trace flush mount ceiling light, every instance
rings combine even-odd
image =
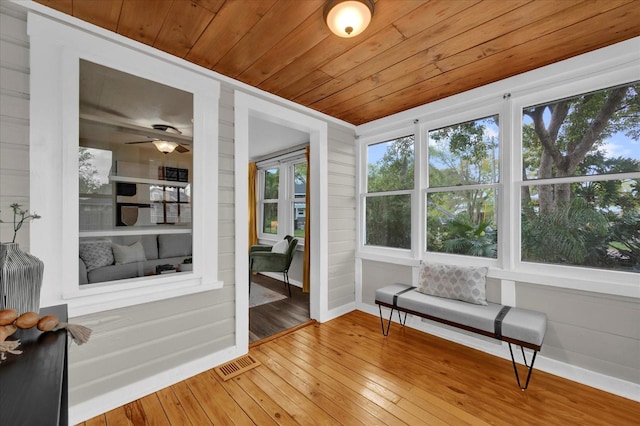
[[[169,141],[159,140],[155,140],[151,143],[153,143],[159,151],[165,154],[167,154],[173,152],[178,145],[177,143]]]
[[[324,11],[324,18],[327,25],[332,32],[337,35],[344,38],[349,38],[354,37],[360,34],[366,29],[370,22],[374,11],[374,4],[372,0],[331,0],[326,5]]]

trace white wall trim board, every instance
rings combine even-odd
[[[596,388],[619,396],[640,402],[640,385],[579,367],[546,357],[540,353],[536,359],[535,368],[560,377]],[[507,344],[493,339],[475,337],[451,330],[425,322],[420,318],[408,314],[405,326],[496,356],[511,361]],[[377,305],[361,304],[356,308],[379,318],[379,309]],[[383,314],[386,323],[389,311],[387,308],[383,308]],[[531,386],[535,386],[535,377],[533,377]],[[388,337],[393,339],[393,330]],[[398,322],[394,321],[397,327]]]
[[[276,280],[282,281],[283,279],[282,275],[281,273],[273,272],[260,272],[260,274],[272,278]],[[302,288],[302,282],[290,278],[289,281],[291,285]]]
[[[355,310],[356,310],[356,302],[351,302],[341,306],[332,309],[327,312],[324,322],[332,320]]]
[[[69,423],[74,425],[116,408],[155,392],[208,370],[222,363],[246,354],[246,349],[241,349],[236,345],[199,359],[184,364],[156,375],[109,392],[87,401],[69,407]]]

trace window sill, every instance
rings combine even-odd
[[[63,295],[64,302],[68,304],[69,314],[72,317],[141,304],[219,289],[223,286],[223,281],[204,282],[203,278],[188,272],[183,272],[161,276],[157,276],[92,284],[82,285],[77,291]]]

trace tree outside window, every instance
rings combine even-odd
[[[367,146],[368,169],[367,180],[367,192],[364,205],[365,213],[365,245],[407,249],[411,249],[411,196],[414,186],[414,135],[409,135],[392,140]]]
[[[262,206],[262,232],[265,234],[269,234],[278,235],[278,205],[279,183],[280,172],[279,168],[271,168],[263,171],[263,181],[261,202]]]
[[[497,186],[499,179],[499,121],[497,115],[450,126],[428,132],[428,165],[429,185],[426,198],[427,208],[426,246],[427,251],[496,258],[498,229],[496,216]]]
[[[292,206],[293,230],[293,236],[304,239],[306,222],[306,193],[307,171],[307,163],[305,161],[293,164],[293,187],[291,192],[294,196],[290,200],[290,205]]]
[[[521,190],[522,260],[536,262],[640,272],[640,83],[636,82],[570,98],[524,108],[522,116],[523,137],[523,182]]]

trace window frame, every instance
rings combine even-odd
[[[258,169],[258,200],[257,213],[258,221],[256,225],[258,227],[258,235],[260,239],[268,239],[273,237],[273,235],[278,235],[278,233],[274,234],[264,232],[264,210],[265,204],[275,204],[278,206],[277,211],[277,223],[278,221],[277,229],[280,230],[280,213],[279,198],[274,199],[270,198],[269,199],[265,198],[266,176],[266,171],[276,168],[280,169],[277,167],[267,167]],[[278,195],[280,196],[281,192],[280,187],[282,179],[281,170],[278,174]]]
[[[515,125],[514,129],[513,160],[519,173],[514,181],[513,195],[517,200],[517,220],[514,220],[514,226],[512,234],[513,244],[517,249],[513,261],[513,269],[532,274],[538,273],[541,267],[547,268],[555,276],[561,279],[582,278],[589,281],[599,281],[605,283],[604,288],[611,289],[620,284],[625,285],[635,276],[637,281],[640,274],[609,269],[594,268],[579,266],[542,263],[522,260],[521,246],[522,242],[522,224],[520,218],[520,214],[522,206],[520,197],[516,196],[524,186],[532,186],[559,183],[568,183],[616,180],[630,178],[636,179],[640,177],[640,172],[599,175],[583,175],[559,178],[526,180],[522,176],[523,161],[522,156],[523,143],[522,136],[523,127],[522,122],[522,114],[524,109],[530,106],[556,102],[556,101],[606,89],[611,87],[639,81],[637,75],[616,76],[614,70],[593,78],[568,82],[564,84],[537,91],[527,95],[519,97],[513,101],[513,108]]]
[[[100,36],[29,13],[29,26],[32,56],[31,73],[31,113],[30,128],[31,164],[43,164],[41,168],[31,168],[30,208],[44,216],[41,223],[34,223],[31,235],[31,250],[47,264],[41,299],[43,305],[68,303],[70,316],[82,315],[222,288],[223,283],[218,278],[218,191],[205,191],[203,184],[193,185],[193,197],[198,201],[192,209],[194,270],[191,274],[170,274],[153,277],[114,281],[81,289],[78,278],[79,262],[78,156],[79,116],[79,61],[83,59],[192,93],[194,105],[194,126],[193,149],[199,153],[193,159],[194,183],[206,182],[215,188],[218,184],[218,121],[220,82],[199,72],[196,68],[171,58],[161,57],[150,48],[132,47],[130,43],[114,42],[112,38]]]
[[[294,188],[295,184],[295,174],[294,165],[307,162],[304,151],[297,150],[290,153],[266,160],[257,162],[257,182],[258,186],[256,208],[258,239],[260,243],[273,244],[288,235],[294,236],[294,203],[306,202],[306,196],[303,198],[295,198]],[[264,207],[265,203],[277,203],[278,207],[278,232],[275,234],[263,233]],[[279,169],[278,195],[278,199],[264,199],[265,179],[265,170],[274,169]],[[305,240],[304,236],[298,237],[298,247],[304,247]]]
[[[419,124],[415,122],[408,126],[369,137],[359,139],[359,147],[358,152],[360,171],[357,175],[356,185],[359,191],[359,198],[356,209],[357,218],[359,218],[356,225],[358,242],[357,246],[358,254],[367,257],[378,258],[382,257],[387,258],[408,260],[414,258],[421,245],[414,232],[419,226],[419,211],[416,207],[419,192],[417,182],[422,170],[418,160],[421,150],[421,137],[419,129]],[[368,192],[368,148],[373,145],[391,141],[399,138],[414,136],[414,184],[412,189],[380,192]],[[411,195],[411,221],[410,225],[411,244],[410,249],[369,245],[365,244],[366,236],[366,198],[391,195]]]
[[[498,241],[500,252],[498,261],[490,267],[488,276],[506,282],[526,282],[539,285],[596,292],[604,294],[634,297],[640,297],[637,273],[613,271],[571,266],[528,264],[520,261],[520,205],[519,194],[522,177],[521,150],[522,108],[529,106],[636,81],[640,64],[637,57],[628,44],[611,47],[512,77],[418,107],[399,114],[359,126],[356,137],[361,141],[383,141],[388,134],[405,127],[409,121],[433,128],[438,128],[453,122],[462,122],[474,116],[484,116],[500,112],[501,160],[500,180],[504,196],[497,207],[502,214],[499,219],[500,233]],[[397,257],[389,250],[374,254],[362,246],[361,230],[363,218],[361,200],[358,204],[358,233],[357,259],[396,263],[414,267],[414,276],[426,253],[419,253],[409,258]],[[444,255],[429,253],[428,260],[453,264],[468,264],[470,259],[455,255]],[[361,158],[358,162],[357,187],[361,199],[365,189],[362,185],[366,171],[366,164]],[[419,188],[424,188],[427,178],[422,171]],[[426,202],[422,193],[419,209],[424,210]],[[424,230],[420,230],[418,237],[424,236]],[[360,149],[357,154],[362,157],[364,152]],[[417,169],[422,162],[416,162]]]
[[[424,230],[421,236],[421,256],[427,256],[431,259],[442,262],[454,262],[471,265],[496,266],[502,265],[504,261],[504,244],[502,244],[503,236],[501,219],[502,219],[501,209],[503,205],[504,191],[504,159],[503,148],[506,144],[504,142],[503,120],[504,110],[503,106],[499,104],[490,104],[485,107],[474,108],[424,123],[421,127],[421,132],[423,136],[425,158],[421,160],[421,167],[424,172],[424,182],[420,189],[421,193],[421,203],[424,209],[421,219],[424,225]],[[428,195],[432,193],[466,191],[485,188],[493,190],[496,194],[495,199],[496,221],[498,226],[497,251],[496,258],[479,257],[459,254],[428,251],[427,244],[427,207]],[[488,118],[498,116],[499,123],[498,130],[498,182],[482,183],[456,186],[438,187],[430,187],[429,182],[429,132],[456,125]]]

